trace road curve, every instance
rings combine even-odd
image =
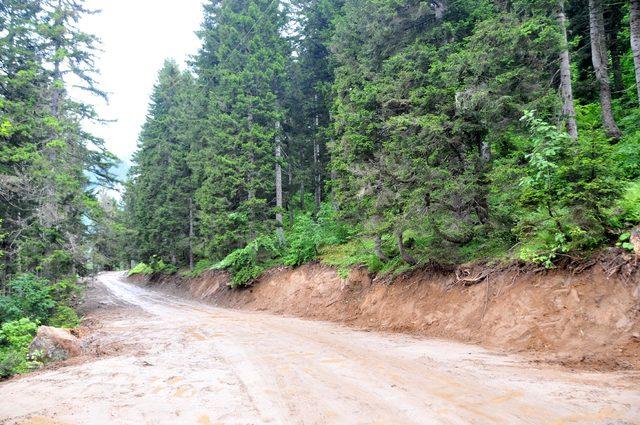
[[[563,371],[552,368],[537,368],[517,357],[493,353],[478,347],[433,339],[420,339],[404,335],[357,331],[334,324],[219,308],[155,292],[124,282],[120,273],[100,274],[97,284],[105,286],[110,295],[100,302],[137,306],[102,319],[101,333],[110,337],[109,341],[124,341],[127,347],[122,353],[32,374],[0,384],[0,423],[53,424],[438,424],[615,424],[640,423],[640,380],[636,373],[592,373]]]

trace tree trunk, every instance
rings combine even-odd
[[[589,0],[589,14],[592,61],[596,77],[600,87],[600,99],[603,123],[608,136],[616,140],[621,137],[621,133],[616,123],[613,115],[611,97],[611,90],[608,72],[608,56],[605,42],[603,9],[602,6],[602,0]]]
[[[254,173],[255,161],[254,152],[249,148],[248,160],[249,164],[248,170],[246,176],[247,200],[250,206],[249,215],[248,213],[249,218],[248,229],[249,239],[251,240],[255,239],[256,235],[255,226],[255,212],[252,205],[252,201],[254,200],[256,195],[256,191],[254,185]],[[253,124],[253,114],[249,111],[248,118],[250,129]]]
[[[613,77],[613,97],[617,98],[624,92],[621,59],[621,53],[619,48],[618,35],[620,31],[623,17],[622,13],[622,9],[619,4],[610,4],[607,9],[608,19],[606,32],[607,36],[607,41],[611,55],[611,65]]]
[[[433,9],[436,20],[441,21],[444,17],[445,14],[447,10],[447,1],[445,0],[436,0],[431,2],[431,6]]]
[[[375,237],[374,238],[374,252],[378,259],[382,261],[387,261],[388,259],[382,250],[382,242],[380,234],[376,233]]]
[[[318,98],[316,93],[314,97],[315,103],[315,117],[314,121],[315,127],[315,134],[313,140],[313,159],[314,167],[313,165],[314,175],[314,195],[315,205],[314,216],[320,210],[321,202],[321,190],[320,157],[319,128]]]
[[[292,168],[291,161],[288,161],[287,167],[288,181],[288,200],[287,200],[289,215],[289,224],[291,227],[294,223],[294,207],[292,202],[294,193],[293,182],[293,172]]]
[[[304,181],[301,177],[300,181],[299,190],[299,198],[300,196],[299,204],[299,208],[303,211],[305,206],[304,201],[304,196],[305,192],[304,187]]]
[[[577,140],[578,134],[572,87],[570,64],[570,60],[566,27],[566,17],[564,7],[564,0],[559,0],[559,10],[557,18],[560,26],[563,46],[560,55],[560,66],[561,88],[561,93],[563,102],[562,113],[564,119],[566,123],[566,127],[569,134],[573,140]]]
[[[631,0],[630,17],[630,42],[633,55],[635,70],[635,76],[637,88],[638,100],[640,103],[640,0]]]
[[[280,240],[284,240],[283,221],[283,213],[282,215],[283,207],[282,180],[282,170],[280,161],[282,156],[281,151],[280,122],[278,119],[275,124],[276,135],[275,138],[275,179],[276,201],[276,217],[277,227],[276,231]]]
[[[193,201],[191,197],[189,199],[189,266],[190,270],[193,270],[194,266],[193,243],[194,235],[193,212]]]
[[[403,232],[401,231],[397,231],[396,234],[398,249],[402,259],[406,262],[411,265],[416,265],[417,261],[406,251],[403,240]]]

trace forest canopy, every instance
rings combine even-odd
[[[108,171],[115,161],[99,140],[82,129],[81,121],[96,118],[91,107],[69,98],[64,77],[73,73],[88,90],[102,96],[92,76],[96,39],[76,29],[77,18],[87,12],[80,1],[8,1],[0,5],[0,112],[0,195],[2,202],[0,244],[3,283],[26,272],[52,281],[92,269],[130,268],[145,273],[186,270],[193,275],[214,267],[232,271],[234,285],[248,284],[268,267],[320,260],[343,271],[358,263],[375,272],[396,273],[424,264],[459,264],[471,261],[518,260],[553,266],[563,255],[582,256],[610,245],[632,250],[629,239],[640,218],[640,7],[637,0],[432,0],[205,0],[198,36],[202,45],[185,69],[169,58],[158,73],[121,203],[95,189],[115,183]]]
[[[581,254],[615,244],[630,249],[629,230],[640,221],[639,47],[638,1],[478,0],[314,0],[295,2],[257,0],[205,1],[204,20],[198,33],[202,47],[186,71],[169,59],[159,73],[127,186],[121,220],[127,233],[126,254],[119,259],[195,267],[199,271],[212,267],[231,269],[236,284],[248,283],[272,264],[294,265],[317,259],[342,267],[363,262],[374,271],[396,271],[427,263],[459,263],[477,260],[518,259],[552,266],[559,257],[571,252]]]

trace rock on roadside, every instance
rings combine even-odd
[[[39,326],[36,336],[29,347],[29,357],[45,363],[55,361],[59,361],[81,355],[82,351],[80,340],[73,335],[68,329],[59,328],[47,326]]]

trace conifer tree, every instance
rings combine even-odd
[[[180,71],[175,61],[167,60],[158,75],[158,79],[152,94],[147,118],[140,135],[138,150],[134,157],[134,165],[130,171],[131,179],[128,190],[131,194],[129,202],[134,225],[137,230],[136,243],[138,254],[136,260],[145,261],[154,255],[165,262],[176,264],[186,264],[192,256],[190,230],[192,226],[193,212],[190,207],[193,194],[192,175],[188,161],[191,145],[187,129],[191,126],[190,119],[192,89],[194,82],[190,74]]]
[[[281,3],[263,0],[223,1],[206,8],[205,25],[200,33],[204,44],[212,54],[207,62],[203,51],[198,61],[198,76],[214,79],[215,83],[209,92],[208,114],[203,154],[205,165],[202,175],[202,185],[196,194],[202,222],[202,234],[209,242],[208,253],[222,255],[231,249],[242,246],[261,233],[273,228],[276,215],[281,213],[276,206],[275,180],[276,144],[280,129],[277,123],[283,121],[283,109],[278,100],[282,92],[282,81],[288,58],[288,46],[281,33],[286,21],[286,14]]]

